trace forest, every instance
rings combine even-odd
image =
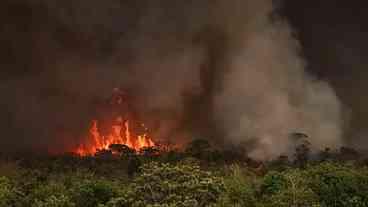
[[[265,162],[256,161],[246,156],[243,151],[235,147],[221,150],[213,148],[208,141],[201,139],[195,139],[182,150],[178,150],[160,145],[144,148],[137,152],[124,145],[111,145],[109,149],[100,151],[93,156],[82,156],[71,154],[53,156],[29,154],[1,155],[0,168],[0,207],[194,207],[232,207],[259,207],[278,206],[285,207],[350,206],[359,207],[368,206],[368,160],[361,154],[353,149],[343,147],[337,150],[327,149],[317,152],[312,152],[308,142],[304,141],[299,144],[291,156],[281,156],[277,159]]]
[[[250,0],[79,0],[54,1],[46,0],[0,0],[0,159],[0,207],[368,207],[368,144],[367,140],[368,106],[368,48],[368,1]]]

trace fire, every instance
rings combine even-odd
[[[82,156],[93,155],[97,152],[103,150],[109,150],[110,145],[115,144],[125,145],[137,151],[143,148],[147,147],[151,147],[156,146],[152,139],[148,136],[148,130],[144,124],[140,124],[139,129],[143,129],[144,132],[138,132],[142,130],[137,130],[137,122],[130,120],[125,116],[118,116],[111,125],[107,133],[103,134],[99,127],[100,123],[98,120],[93,120],[91,124],[87,138],[83,144],[80,144],[74,152],[75,153]],[[111,106],[120,108],[124,107],[124,103],[126,102],[124,93],[118,89],[114,89],[114,93],[110,101],[109,108]],[[125,110],[129,112],[129,109]]]
[[[110,145],[114,144],[118,144],[125,145],[129,147],[138,151],[143,148],[148,147],[152,147],[156,145],[149,136],[145,133],[135,136],[131,134],[130,124],[129,120],[123,121],[120,116],[116,121],[116,123],[111,126],[111,134],[105,135],[101,135],[98,126],[98,121],[93,119],[91,127],[89,130],[89,138],[86,143],[80,145],[75,151],[75,153],[81,155],[81,156],[92,155],[101,150],[108,150]]]

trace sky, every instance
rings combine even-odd
[[[42,0],[3,0],[0,4],[0,90],[3,94],[0,106],[0,126],[6,137],[1,139],[4,144],[18,142],[8,137],[19,137],[18,141],[26,145],[36,145],[44,143],[44,137],[53,136],[55,131],[70,131],[78,133],[84,119],[90,118],[94,100],[98,98],[98,94],[106,95],[110,89],[119,84],[118,76],[131,73],[133,78],[123,78],[127,84],[147,79],[137,91],[145,95],[149,104],[141,107],[147,109],[147,114],[159,113],[159,117],[169,128],[158,129],[163,133],[180,127],[171,120],[191,120],[194,124],[185,127],[193,129],[215,126],[219,123],[212,123],[216,117],[206,116],[212,111],[207,106],[216,92],[216,82],[225,72],[221,69],[215,69],[207,75],[199,74],[194,70],[182,74],[179,69],[198,65],[202,60],[201,44],[209,45],[209,66],[219,67],[227,61],[228,52],[224,52],[230,44],[237,44],[237,23],[230,23],[231,7],[210,12],[206,9],[210,1],[182,3],[178,1],[161,0],[162,5],[158,6],[152,0],[126,0],[114,1],[110,4],[100,1],[91,1],[88,5],[83,1],[71,1],[48,3]],[[288,21],[294,37],[298,40],[301,46],[300,52],[305,61],[305,70],[319,80],[325,81],[332,87],[342,104],[342,117],[345,141],[354,146],[364,146],[368,120],[368,98],[366,94],[368,71],[365,67],[368,63],[367,18],[368,2],[361,0],[350,1],[326,0],[322,1],[312,0],[285,0],[277,11]],[[171,88],[164,97],[161,93],[161,88],[150,90],[157,84],[149,69],[140,69],[140,72],[134,73],[136,67],[149,68],[149,64],[158,66],[168,81],[163,86]],[[202,88],[203,94],[191,94],[190,107],[177,108],[175,90],[188,91],[194,88]],[[222,33],[212,32],[212,28],[201,30],[202,25],[212,21],[219,21],[217,27],[222,27],[226,24],[235,26],[227,28],[233,35],[228,42]],[[253,3],[249,0],[249,8],[267,8],[268,3]],[[174,65],[179,67],[178,71],[169,71],[165,69]],[[140,34],[151,34],[155,40],[149,40]],[[106,70],[100,68],[111,68],[110,75],[104,75]],[[103,84],[97,86],[92,84],[99,80],[103,80]],[[123,72],[117,67],[122,65],[126,66]],[[141,59],[148,60],[143,64],[137,64]],[[252,19],[252,11],[246,11],[250,13],[246,18]],[[37,97],[29,91],[37,90]],[[233,12],[243,18],[242,12]],[[176,136],[184,136],[181,132],[177,132]],[[68,80],[68,86],[61,85]],[[41,130],[45,126],[51,130]],[[203,84],[192,84],[196,81]],[[71,121],[65,125],[65,120]],[[31,110],[23,106],[30,106]]]

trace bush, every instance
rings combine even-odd
[[[308,171],[308,175],[310,179],[310,185],[312,188],[318,195],[323,206],[368,206],[368,178],[367,173],[363,171],[354,166],[350,166],[342,165],[331,163],[324,163],[317,166],[311,167]]]
[[[58,196],[51,195],[53,196],[47,197],[44,201],[36,200],[32,206],[33,207],[75,207],[75,205],[69,198],[69,197],[63,195],[56,197]]]
[[[138,207],[144,207],[148,206],[157,207],[163,206],[168,207],[187,207],[204,207],[216,203],[220,194],[223,190],[223,185],[222,180],[208,172],[200,170],[199,166],[187,165],[181,165],[159,164],[154,162],[145,165],[141,168],[142,172],[134,181],[129,190],[125,195],[118,199],[115,199],[109,202],[108,206],[119,207],[131,206]]]
[[[296,169],[280,172],[271,172],[266,175],[263,180],[263,183],[261,188],[263,193],[262,197],[263,197],[264,206],[268,206],[291,207],[289,206],[298,207],[309,207],[320,206],[319,202],[318,197],[312,189],[307,185],[308,183],[305,175],[303,171]]]
[[[84,181],[76,186],[72,191],[72,201],[79,207],[79,206],[88,207],[96,207],[101,204],[105,204],[115,196],[117,195],[117,191],[113,185],[112,183],[100,180],[101,181],[88,180],[90,181]]]
[[[68,192],[64,185],[59,183],[47,182],[49,183],[39,183],[32,191],[28,196],[28,201],[33,203],[33,202],[37,201],[41,202],[46,200],[52,197],[58,198],[63,196],[68,195]]]
[[[281,172],[278,172],[272,171],[268,173],[267,173],[263,179],[262,185],[261,188],[262,194],[270,195],[275,194],[280,191],[287,187],[287,181],[286,179]]]
[[[253,175],[241,169],[238,165],[235,165],[230,168],[231,174],[225,177],[224,181],[226,192],[222,195],[220,200],[217,206],[220,207],[236,206],[237,207],[252,207],[256,206],[257,199],[256,196],[257,183],[257,178]]]
[[[7,207],[11,206],[11,203],[12,199],[14,196],[13,188],[11,184],[9,179],[5,177],[0,177],[0,207]]]

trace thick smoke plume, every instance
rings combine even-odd
[[[252,144],[248,154],[254,158],[264,159],[274,158],[282,153],[289,153],[295,143],[290,134],[296,132],[301,132],[307,134],[314,149],[319,149],[325,147],[337,147],[341,144],[342,128],[341,107],[334,92],[327,83],[316,80],[305,72],[306,63],[301,56],[301,49],[298,41],[294,38],[292,30],[287,23],[281,19],[271,19],[270,15],[273,9],[270,1],[257,1],[256,5],[250,2],[244,7],[250,9],[245,11],[247,21],[240,21],[234,28],[243,28],[240,31],[236,29],[228,31],[230,41],[235,41],[227,54],[226,63],[227,72],[224,76],[222,89],[215,97],[215,105],[216,117],[220,127],[225,131],[225,137],[238,144],[242,142]],[[223,25],[230,25],[239,18],[234,19],[230,17]]]
[[[105,2],[96,0],[53,1],[29,0],[8,3],[10,8],[38,11],[31,20],[25,19],[10,20],[17,24],[32,23],[26,35],[14,36],[18,29],[5,26],[9,32],[4,34],[5,39],[11,40],[8,47],[23,64],[4,64],[4,68],[14,68],[18,73],[6,73],[0,89],[7,99],[2,108],[6,123],[4,131],[8,131],[7,137],[20,137],[20,139],[2,138],[3,146],[40,147],[61,146],[70,147],[82,141],[82,135],[94,113],[96,102],[109,96],[114,87],[123,87],[134,95],[133,104],[139,115],[153,130],[155,139],[179,142],[189,138],[203,136],[215,141],[221,139],[227,145],[245,143],[247,155],[259,159],[270,159],[282,154],[289,153],[293,147],[294,142],[289,135],[294,132],[309,134],[312,145],[316,148],[341,146],[342,122],[340,115],[341,107],[337,98],[328,84],[315,79],[305,72],[306,62],[302,59],[300,46],[287,22],[278,15],[272,0],[237,0],[197,1],[161,0],[157,1],[135,0]],[[17,38],[22,40],[28,44],[20,44]],[[30,51],[25,56],[23,51]]]

